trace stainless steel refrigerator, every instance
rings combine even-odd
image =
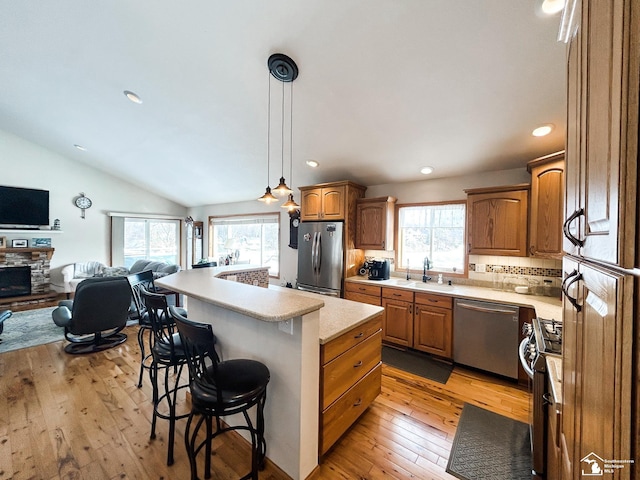
[[[297,281],[299,289],[332,296],[341,296],[343,269],[343,222],[303,222],[299,224],[298,237],[298,276]]]

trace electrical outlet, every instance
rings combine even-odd
[[[476,264],[475,269],[476,272],[485,273],[486,271],[486,264]]]
[[[291,319],[290,319],[278,322],[278,326],[279,330],[284,332],[290,335],[293,335],[293,320]]]

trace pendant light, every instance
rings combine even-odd
[[[285,134],[285,91],[284,84],[293,82],[297,78],[298,72],[297,66],[291,58],[283,54],[277,53],[270,56],[268,60],[268,68],[271,76],[282,82],[281,122],[281,175],[279,185],[273,190],[281,196],[288,195],[292,198],[293,192],[287,185],[284,176],[284,156]],[[290,103],[290,109],[293,107]]]
[[[271,193],[271,189],[269,185],[269,178],[270,156],[270,128],[271,106],[271,79],[269,75],[268,80],[269,80],[268,89],[269,96],[268,101],[268,141],[267,164],[267,186],[265,192],[262,196],[258,198],[258,202],[259,201],[269,204],[279,200]]]
[[[293,84],[291,84],[290,93],[290,179],[292,183],[292,172],[293,156],[292,149],[293,123],[292,119],[293,105],[293,95],[292,91],[293,87]],[[299,209],[299,205],[295,202],[293,196],[293,191],[288,196],[288,200],[280,206],[283,208],[287,208],[290,214],[296,210]]]

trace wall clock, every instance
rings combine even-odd
[[[289,247],[296,249],[298,248],[298,229],[300,221],[300,213],[299,209],[289,213],[290,219],[290,236]]]
[[[85,219],[85,210],[91,207],[92,205],[92,201],[87,197],[86,197],[84,193],[80,193],[80,195],[74,199],[74,203],[76,207],[80,208],[82,212],[81,214],[81,218]]]

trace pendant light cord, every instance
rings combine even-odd
[[[293,155],[292,147],[293,127],[293,91],[292,93],[293,87],[293,80],[290,84],[290,184],[293,189],[292,173]]]
[[[267,173],[267,186],[269,185],[269,181],[270,149],[270,135],[271,101],[271,74],[272,73],[268,72],[268,149],[267,156],[268,160]]]
[[[281,176],[284,177],[284,140],[285,118],[285,93],[284,80],[282,83],[282,98],[281,121],[281,145],[282,149],[281,160]]]

